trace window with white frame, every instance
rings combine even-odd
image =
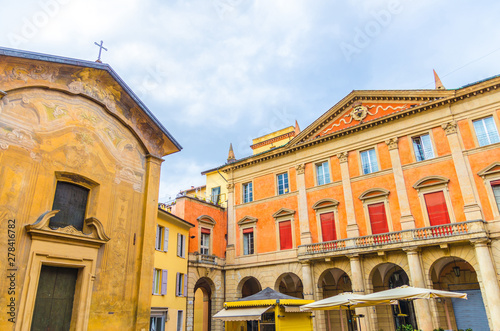
[[[205,228],[201,228],[200,233],[200,254],[205,255],[210,255],[210,236],[211,232],[210,229]]]
[[[473,121],[473,125],[479,145],[479,146],[483,146],[491,144],[500,142],[500,138],[498,132],[495,122],[492,116]]]
[[[254,254],[254,229],[252,228],[246,228],[242,230],[243,234],[243,254],[245,255],[249,255]]]
[[[182,331],[183,329],[183,323],[184,315],[182,310],[178,310],[177,317],[177,326],[176,330],[178,331]]]
[[[215,204],[219,204],[220,200],[220,195],[221,187],[219,186],[220,187],[215,187],[211,189],[211,202]]]
[[[412,140],[415,157],[417,162],[434,158],[434,153],[430,136],[429,134],[419,135],[421,136],[412,137]]]
[[[288,173],[277,174],[277,179],[278,195],[289,193],[289,186],[288,177]]]
[[[177,239],[177,256],[184,258],[185,258],[186,242],[186,236],[179,233],[178,232]]]
[[[252,182],[247,183],[243,184],[243,203],[248,203],[253,201],[253,195]]]
[[[324,162],[316,164],[316,169],[317,185],[322,185],[330,183],[330,176],[328,162]]]
[[[374,148],[368,150],[360,152],[361,158],[362,170],[363,174],[367,174],[375,172],[379,170],[378,167],[376,152]]]
[[[157,317],[156,315],[150,317],[150,326],[149,330],[152,331],[164,331],[165,321],[165,316],[161,315],[163,316],[158,315]]]
[[[167,252],[168,250],[168,243],[169,229],[165,227],[158,225],[157,226],[156,236],[155,245],[155,249],[161,251]]]

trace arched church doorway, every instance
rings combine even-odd
[[[292,273],[286,273],[279,276],[277,280],[275,286],[275,290],[281,293],[294,297],[302,299],[304,298],[303,291],[303,285],[301,280],[296,274]]]

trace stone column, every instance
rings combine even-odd
[[[352,292],[358,294],[365,294],[365,289],[363,275],[364,275],[359,255],[355,254],[351,254],[353,255],[349,255],[352,278],[351,280],[352,284]],[[367,308],[356,308],[356,313],[357,315],[361,314],[365,316],[365,317],[361,319],[361,330],[369,330],[368,326],[369,322],[369,312]]]
[[[402,168],[398,150],[398,138],[392,138],[386,141],[387,146],[388,145],[391,161],[396,189],[401,215],[400,223],[401,223],[402,230],[415,229],[415,221],[410,209],[409,201],[408,197]]]
[[[356,220],[353,199],[350,181],[350,177],[348,165],[348,152],[344,152],[337,155],[340,162],[341,173],[343,190],[345,202],[346,209],[347,223],[347,237],[350,238],[359,237],[359,229]]]
[[[453,160],[455,167],[460,188],[464,203],[464,213],[467,221],[476,220],[482,220],[483,217],[481,209],[477,202],[473,189],[473,183],[471,183],[472,176],[469,175],[457,131],[457,125],[454,121],[442,125],[443,130],[444,129],[447,136]]]
[[[405,249],[407,256],[410,271],[410,275],[412,283],[412,286],[423,288],[427,288],[425,282],[418,249],[416,248],[408,248],[410,249]],[[414,305],[416,309],[416,313],[418,328],[424,330],[433,330],[432,314],[430,308],[429,301],[425,299],[419,299],[413,301]]]
[[[307,200],[305,180],[305,164],[300,164],[296,166],[296,172],[298,195],[298,212],[301,235],[301,245],[312,243],[312,237],[310,232],[309,223],[307,204]]]
[[[302,267],[303,285],[303,289],[304,299],[309,300],[314,300],[313,286],[312,277],[311,267],[309,263],[310,262],[301,262]]]
[[[486,299],[485,305],[487,310],[491,329],[494,330],[500,330],[500,290],[499,283],[493,262],[490,254],[490,250],[488,246],[489,240],[485,239],[471,241],[474,246],[479,268],[478,272],[483,285],[482,294]]]
[[[230,182],[227,186],[228,193],[227,210],[227,232],[228,240],[227,238],[226,259],[226,264],[233,264],[235,257],[235,231],[236,231],[235,227],[236,221],[235,222],[234,207],[235,203],[234,198],[234,184]]]

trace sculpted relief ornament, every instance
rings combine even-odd
[[[305,168],[305,164],[301,163],[303,164],[298,164],[296,167],[296,171],[298,175],[304,174]]]
[[[389,148],[389,150],[397,149],[398,147],[398,138],[396,137],[394,138],[392,138],[386,141],[386,143]]]
[[[447,135],[455,133],[457,133],[457,126],[456,122],[453,121],[448,123],[442,124],[442,128],[443,128],[446,134]]]
[[[337,155],[337,156],[341,164],[342,163],[347,162],[348,158],[348,152],[342,152],[338,154]]]

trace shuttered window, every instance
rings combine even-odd
[[[166,252],[168,251],[169,233],[169,228],[163,228],[163,233],[164,237],[163,244],[163,251]]]
[[[383,202],[368,205],[368,209],[370,221],[372,232],[372,234],[378,234],[385,233],[389,232],[388,227],[387,218],[385,208],[385,203]]]
[[[324,242],[329,241],[336,240],[336,231],[335,226],[334,213],[332,212],[328,212],[330,213],[325,213],[320,215],[322,238]]]
[[[441,191],[436,192],[424,194],[424,198],[429,219],[430,225],[433,226],[439,225],[446,224],[450,223],[450,220],[444,195],[445,194]]]
[[[200,248],[200,253],[203,255],[209,255],[210,253],[210,230],[205,228],[201,228]]]
[[[246,255],[254,254],[254,239],[253,228],[245,228],[247,229],[243,229],[243,254]]]
[[[165,295],[167,293],[168,275],[168,270],[162,270],[161,283],[161,295]]]
[[[160,269],[154,269],[153,282],[153,286],[152,293],[158,295],[161,293],[162,285],[162,270]]]
[[[87,188],[74,184],[66,182],[58,182],[56,188],[52,209],[53,210],[59,210],[59,212],[49,220],[49,227],[54,229],[71,225],[80,231],[82,231],[86,212],[87,202],[89,191]]]
[[[181,234],[178,234],[177,237],[177,256],[184,258],[185,258],[185,236]]]
[[[283,222],[279,222],[279,230],[280,244],[280,248],[281,250],[290,249],[293,247],[292,236],[291,225],[291,221],[285,221]]]

